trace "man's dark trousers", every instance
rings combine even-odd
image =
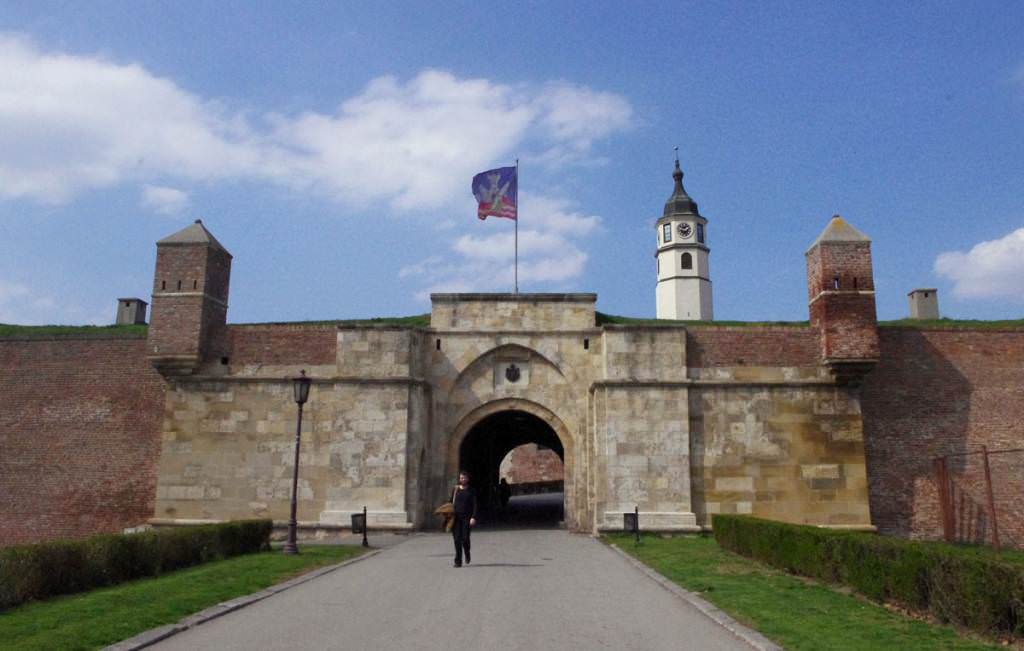
[[[470,519],[469,515],[462,516],[455,515],[452,531],[455,548],[455,555],[454,564],[461,567],[463,560],[463,550],[465,554],[465,560],[468,565],[471,561],[470,550],[470,536],[471,532]]]

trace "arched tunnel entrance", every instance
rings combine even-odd
[[[550,425],[540,418],[527,412],[513,409],[492,414],[479,421],[464,437],[459,450],[459,467],[470,473],[472,485],[478,496],[481,526],[511,527],[560,526],[564,518],[564,493],[557,490],[537,494],[515,495],[507,502],[503,501],[499,484],[501,479],[500,466],[508,454],[517,447],[532,443],[551,450],[564,462],[565,454],[563,443]]]

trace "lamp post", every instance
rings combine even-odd
[[[307,401],[312,380],[305,375],[305,371],[301,370],[300,376],[292,379],[294,399],[298,406],[297,425],[295,447],[295,456],[293,470],[293,481],[290,508],[290,518],[288,527],[288,539],[283,548],[284,554],[298,554],[298,549],[296,541],[297,531],[297,486],[303,406]]]

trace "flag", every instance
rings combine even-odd
[[[478,202],[478,218],[484,220],[489,215],[517,220],[517,167],[504,167],[485,171],[474,176],[472,183],[472,191]]]

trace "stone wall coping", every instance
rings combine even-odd
[[[592,392],[599,388],[675,388],[719,386],[726,387],[757,387],[761,386],[784,387],[833,386],[837,383],[833,378],[825,379],[816,378],[806,379],[775,380],[771,379],[760,380],[702,379],[691,378],[686,380],[674,381],[642,380],[600,380],[591,384],[589,391]]]
[[[431,293],[431,302],[449,303],[454,302],[582,302],[596,303],[597,293],[463,293]]]
[[[430,382],[423,378],[407,376],[387,377],[378,378],[358,376],[332,376],[328,377],[309,377],[313,384],[334,384],[338,383],[351,384],[388,384],[429,386]],[[181,382],[202,383],[233,383],[244,384],[267,383],[287,383],[292,381],[292,377],[210,375],[191,375],[177,379]]]
[[[553,337],[563,337],[584,335],[589,336],[596,336],[601,334],[601,327],[595,327],[591,329],[559,330],[469,330],[424,328],[424,332],[432,334],[448,336],[481,337],[509,336],[518,337],[530,336]]]

